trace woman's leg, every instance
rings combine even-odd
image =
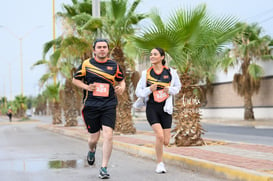
[[[160,124],[158,123],[156,123],[152,125],[152,127],[156,136],[155,151],[156,151],[157,163],[158,163],[162,162],[163,158],[163,149],[164,137],[164,133],[162,128]]]
[[[163,129],[164,139],[164,145],[167,146],[169,145],[171,134],[171,128],[167,129]]]

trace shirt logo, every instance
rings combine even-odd
[[[107,66],[107,70],[113,70],[113,67]]]
[[[168,79],[170,77],[168,75],[164,75],[163,78],[164,79]]]

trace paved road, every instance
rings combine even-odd
[[[3,181],[49,181],[72,181],[79,180],[83,181],[98,180],[98,170],[101,159],[101,150],[99,145],[96,156],[97,158],[97,164],[92,167],[88,166],[85,159],[87,148],[86,142],[84,141],[64,136],[37,128],[36,125],[41,123],[35,122],[30,123],[14,123],[0,124],[0,180]],[[221,178],[214,178],[211,176],[206,175],[170,165],[166,168],[170,171],[166,174],[161,175],[154,173],[155,164],[153,160],[139,158],[114,149],[113,151],[109,166],[109,171],[111,175],[111,180],[125,181],[129,180],[136,181],[162,181],[177,181],[182,179],[186,181],[209,181],[224,180]]]
[[[204,136],[206,138],[214,139],[231,141],[236,142],[242,142],[254,144],[258,144],[269,145],[273,146],[273,129],[267,129],[250,127],[238,126],[231,126],[215,125],[202,123],[203,128],[207,131]]]
[[[235,126],[215,125],[211,124],[201,123],[203,128],[207,131],[205,133],[202,137],[204,138],[211,139],[228,141],[235,142],[242,142],[254,144],[258,144],[269,145],[273,146],[273,129],[263,129],[259,128],[259,129],[253,127]],[[135,124],[137,130],[141,130],[152,131],[151,127],[150,127],[146,121],[142,121]]]
[[[273,129],[267,129],[251,127],[237,126],[231,126],[202,123],[201,123],[203,127],[206,131],[202,138],[204,138],[220,140],[236,142],[242,142],[254,144],[258,144],[269,145],[273,146]],[[137,121],[135,124],[136,129],[139,130],[152,131],[152,130],[147,121]],[[50,117],[46,116],[41,116],[32,118],[40,120],[44,123],[50,124]],[[79,124],[83,124],[82,120],[79,117]]]

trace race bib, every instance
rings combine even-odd
[[[165,100],[169,97],[169,93],[168,95],[162,88],[162,90],[158,90],[153,92],[154,100],[155,102],[159,102],[159,103],[164,101]]]
[[[97,86],[96,87],[95,91],[93,91],[93,96],[108,97],[109,95],[109,84],[105,83],[93,83]]]

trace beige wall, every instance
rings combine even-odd
[[[205,108],[224,108],[241,107],[244,105],[243,98],[237,95],[237,94],[234,90],[231,82],[228,83],[216,84],[215,83],[212,94],[211,93],[207,93],[207,104]],[[261,83],[261,87],[258,93],[253,96],[253,106],[256,107],[273,107],[273,77],[270,77],[263,79]]]

